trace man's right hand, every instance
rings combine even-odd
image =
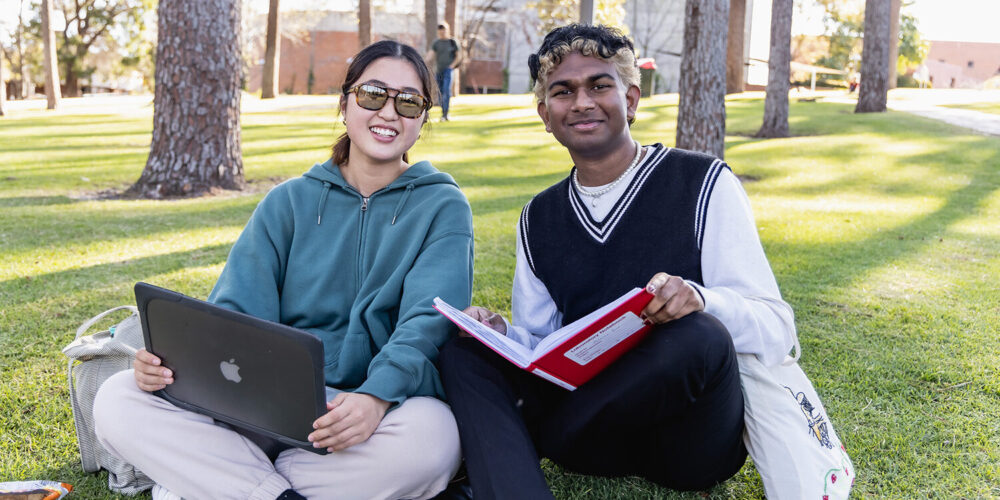
[[[500,315],[482,307],[475,306],[471,306],[463,311],[463,312],[488,327],[502,334],[506,335],[506,324]],[[459,336],[470,336],[463,329],[459,331]]]
[[[137,351],[133,366],[135,379],[138,387],[143,390],[149,392],[163,389],[169,384],[174,382],[172,371],[165,367],[161,366],[161,359],[150,353],[143,348]]]

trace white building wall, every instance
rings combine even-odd
[[[747,0],[748,22],[751,23],[748,29],[747,50],[749,65],[746,77],[746,84],[766,87],[768,78],[768,63],[770,48],[770,37],[771,7],[770,2],[761,0],[754,2],[752,8],[749,4],[754,0]]]
[[[627,0],[625,21],[636,47],[638,57],[653,57],[656,61],[661,80],[658,92],[677,92],[679,78],[680,56],[683,45],[684,0]],[[508,52],[506,64],[508,75],[508,88],[510,93],[520,93],[531,92],[531,82],[527,62],[529,56],[537,50],[542,40],[542,35],[538,33],[539,21],[535,10],[526,6],[531,0],[507,0],[506,16],[508,24]]]
[[[683,45],[685,0],[627,0],[625,4],[626,15],[625,22],[636,49],[638,57],[651,57],[655,59],[660,81],[655,93],[678,92],[681,56]],[[530,77],[526,60],[540,45],[542,36],[537,33],[538,19],[535,10],[527,7],[530,0],[507,0],[505,16],[508,23],[508,53],[506,63],[509,93],[530,92]],[[746,74],[747,84],[766,86],[770,37],[770,2],[762,0],[747,0],[747,41],[744,45],[744,57],[749,63]]]
[[[540,21],[535,10],[526,6],[530,0],[507,0],[506,19],[508,26],[507,34],[508,38],[507,43],[508,51],[506,61],[506,66],[508,73],[508,92],[513,94],[522,93],[530,93],[532,84],[527,62],[530,55],[534,53],[541,44],[542,36],[537,32]]]
[[[629,29],[629,35],[633,39],[638,57],[651,57],[655,59],[658,72],[661,78],[660,85],[653,91],[657,93],[678,91],[680,65],[683,46],[684,18],[685,0],[627,0],[625,5],[626,15],[625,22]]]

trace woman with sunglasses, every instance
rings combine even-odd
[[[423,161],[409,165],[407,153],[418,137],[434,95],[433,78],[415,49],[392,41],[380,41],[360,51],[349,66],[338,107],[347,129],[334,145],[331,159],[274,188],[260,203],[236,243],[208,300],[229,308],[310,331],[324,342],[326,385],[339,392],[327,404],[328,413],[316,420],[308,440],[331,453],[322,456],[299,448],[273,449],[274,443],[215,423],[209,418],[177,408],[150,393],[173,382],[173,373],[156,356],[143,350],[136,357],[134,372],[121,372],[102,385],[95,404],[98,439],[113,454],[136,466],[156,482],[153,498],[429,498],[443,491],[461,463],[456,424],[446,404],[435,364],[439,349],[453,333],[446,319],[431,308],[436,295],[455,305],[470,305],[473,257],[472,218],[468,202],[451,177]],[[120,425],[122,415],[142,425]]]

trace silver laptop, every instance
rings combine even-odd
[[[313,420],[326,413],[327,389],[324,383],[324,359],[322,342],[315,336],[305,331],[230,310],[165,289],[140,282],[135,285],[135,293],[141,320],[146,349],[161,358],[163,364],[174,372],[174,383],[154,393],[179,407],[206,415],[241,429],[320,454],[326,454],[326,448],[313,448],[307,437],[312,431]]]

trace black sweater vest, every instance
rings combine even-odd
[[[529,265],[536,276],[543,282],[563,317],[563,325],[568,324],[613,300],[632,288],[644,286],[655,273],[664,272],[702,284],[701,243],[708,200],[719,174],[726,164],[712,156],[678,149],[669,149],[657,144],[651,147],[625,192],[602,222],[594,221],[585,205],[589,200],[580,197],[573,187],[570,176],[535,196],[523,209],[520,224],[522,242]]]

